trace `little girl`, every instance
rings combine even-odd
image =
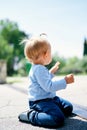
[[[65,76],[63,79],[55,81],[52,80],[54,76],[54,74],[57,70],[59,66],[59,62],[58,62],[54,65],[50,71],[44,66],[47,65],[52,61],[51,50],[51,46],[48,40],[45,38],[41,36],[37,36],[39,37],[33,37],[29,40],[27,40],[25,45],[24,52],[24,53],[27,58],[32,64],[31,71],[30,69],[29,76],[29,87],[28,91],[29,103],[30,110],[22,113],[18,116],[19,120],[25,122],[33,124],[31,125],[46,127],[51,128],[55,128],[60,126],[63,125],[65,117],[70,116],[72,112],[73,108],[72,104],[69,102],[57,96],[56,95],[56,91],[66,88],[67,84],[74,82],[74,78],[72,74]]]

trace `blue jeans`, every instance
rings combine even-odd
[[[30,101],[29,103],[30,109],[33,109],[29,115],[29,120],[31,124],[38,126],[53,128],[59,127],[59,126],[63,125],[65,117],[70,115],[72,113],[73,107],[71,103],[61,98],[56,96],[57,97],[55,97],[52,99],[47,99],[36,101]]]

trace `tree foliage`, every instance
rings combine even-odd
[[[18,57],[19,61],[20,60],[24,57],[23,46],[19,46],[21,45],[19,44],[22,39],[26,37],[28,37],[28,35],[24,32],[20,30],[17,24],[17,23],[14,22],[7,19],[5,20],[1,20],[0,23],[0,59],[2,59],[2,58],[6,60],[7,62],[7,67],[8,65],[7,70],[7,71],[9,75],[13,74],[14,70],[13,68],[14,60],[15,57]]]

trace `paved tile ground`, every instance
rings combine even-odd
[[[33,126],[29,124],[19,122],[17,116],[22,112],[28,109],[27,100],[27,86],[28,82],[27,78],[7,78],[8,84],[1,84],[0,87],[0,130],[46,130],[46,128],[38,127]],[[87,76],[75,76],[75,83],[68,85],[68,87],[64,90],[58,91],[57,94],[58,95],[72,102],[82,106],[86,108],[87,108]],[[67,118],[63,127],[56,129],[57,130],[87,130],[87,120],[81,118],[77,116],[75,116],[73,117]],[[59,78],[62,78],[60,77],[56,77],[55,80]],[[48,128],[47,130],[49,130]]]

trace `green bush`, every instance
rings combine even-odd
[[[62,68],[61,68],[59,73],[61,74],[65,74],[74,73],[75,74],[82,73],[81,68],[79,65],[79,61],[81,61],[76,57],[71,57],[73,58],[68,58],[66,61],[66,65]]]
[[[82,72],[82,73],[87,74],[87,56],[84,56],[82,60],[80,61],[80,65]]]

